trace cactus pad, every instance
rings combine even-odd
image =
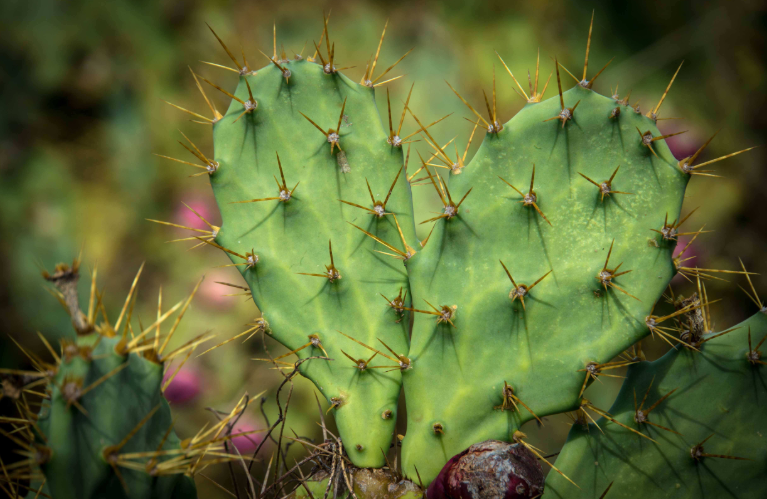
[[[686,498],[709,497],[736,497],[744,499],[765,497],[764,471],[767,467],[767,416],[765,371],[757,345],[767,334],[767,315],[759,313],[737,326],[735,330],[702,345],[701,351],[673,350],[654,362],[643,362],[630,366],[628,375],[610,412],[616,420],[651,437],[654,443],[603,419],[597,420],[602,432],[592,424],[574,426],[555,464],[568,476],[575,477],[581,490],[576,489],[555,472],[547,478],[545,498],[596,498],[613,482],[608,498],[613,499],[641,496]],[[655,403],[671,392],[659,405]]]
[[[373,89],[354,83],[339,73],[326,74],[322,66],[302,60],[281,63],[292,73],[288,80],[279,69],[271,65],[250,76],[243,76],[234,95],[245,101],[249,98],[248,84],[259,108],[239,118],[245,107],[234,99],[226,115],[214,125],[215,160],[220,167],[210,177],[223,222],[215,243],[240,255],[230,254],[250,286],[254,299],[270,326],[272,336],[302,357],[329,356],[334,362],[317,359],[301,364],[302,373],[313,381],[331,405],[348,453],[357,466],[380,466],[384,464],[382,450],[388,450],[394,429],[401,378],[397,362],[371,351],[348,337],[391,355],[378,339],[400,355],[408,351],[408,320],[386,303],[408,293],[408,276],[402,261],[380,252],[394,253],[363,232],[367,232],[407,254],[416,246],[410,190],[404,173],[402,149],[389,144],[374,102]],[[289,196],[280,193],[299,184]]]
[[[524,421],[577,407],[586,364],[606,362],[650,332],[643,320],[673,275],[672,247],[650,230],[679,215],[687,179],[662,140],[645,147],[636,128],[661,136],[654,123],[621,103],[578,85],[564,93],[564,107],[558,97],[528,105],[496,134],[488,133],[476,155],[460,175],[451,175],[448,187],[454,199],[473,188],[453,219],[440,219],[425,248],[408,266],[416,305],[457,305],[452,323],[438,323],[431,315],[417,314],[409,352],[415,368],[403,374],[408,406],[408,432],[403,443],[403,462],[407,474],[414,478],[416,466],[425,483],[433,479],[447,460],[473,443],[491,439],[507,440]],[[567,122],[544,121],[577,104]],[[610,116],[616,106],[625,110],[616,119]],[[528,199],[534,167],[533,199]],[[550,271],[533,289],[527,289]]]

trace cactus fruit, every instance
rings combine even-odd
[[[720,272],[749,273],[694,268],[674,250],[681,234],[700,235],[679,227],[690,216],[681,211],[686,186],[692,175],[711,175],[700,167],[724,158],[696,164],[699,153],[677,162],[664,140],[678,133],[664,135],[655,125],[669,86],[660,101],[645,117],[627,98],[601,96],[592,87],[605,68],[588,78],[588,44],[582,78],[570,90],[562,91],[564,68],[554,59],[558,95],[546,100],[538,89],[538,70],[528,93],[517,84],[528,104],[506,124],[498,118],[494,75],[492,105],[486,97],[487,120],[454,90],[487,133],[471,162],[449,156],[410,109],[408,95],[398,126],[389,109],[389,134],[381,124],[374,98],[373,64],[358,85],[337,70],[326,21],[314,58],[289,58],[275,50],[267,66],[256,71],[234,57],[219,38],[240,76],[234,93],[192,73],[233,100],[223,116],[211,105],[214,147],[211,159],[191,144],[217,199],[223,223],[197,239],[227,252],[242,275],[264,317],[261,327],[291,351],[270,360],[280,366],[295,366],[284,358],[296,353],[301,373],[313,381],[331,406],[347,456],[356,467],[382,467],[393,435],[399,392],[403,386],[407,405],[407,432],[401,445],[404,475],[430,485],[448,460],[481,441],[506,440],[543,458],[519,430],[526,421],[587,406],[599,414],[610,415],[583,399],[584,388],[603,371],[636,363],[639,354],[610,361],[650,334],[689,352],[668,354],[682,359],[695,358],[710,329],[678,335],[683,329],[665,322],[707,308],[706,296],[664,318],[653,315],[656,303],[675,274],[701,279]],[[414,219],[410,187],[423,184],[435,190],[443,204],[442,212],[425,220]],[[434,150],[428,161],[420,156],[415,173],[400,130],[407,113],[418,125],[422,140]],[[417,241],[414,224],[432,224],[427,239]],[[552,480],[573,480],[560,470]],[[444,181],[436,168],[448,170]]]
[[[196,347],[212,337],[207,332],[171,349],[168,345],[199,286],[199,282],[190,296],[165,311],[159,298],[156,322],[139,331],[134,331],[131,324],[140,269],[116,321],[110,323],[102,302],[103,291],[97,289],[94,269],[87,313],[80,309],[77,292],[80,265],[77,259],[72,265],[58,264],[54,273],[44,272],[44,277],[55,286],[51,291],[69,312],[76,333],[71,337],[63,339],[59,353],[40,335],[55,363],[49,363],[24,350],[37,371],[11,373],[28,379],[12,394],[21,417],[0,420],[18,426],[12,434],[1,430],[21,451],[26,458],[4,468],[10,492],[21,492],[21,488],[15,489],[14,481],[37,480],[37,487],[28,486],[31,496],[44,492],[55,498],[183,498],[196,497],[193,474],[209,463],[233,460],[235,456],[224,453],[233,435],[226,428],[229,418],[190,439],[180,441],[174,430],[169,406],[162,393]],[[31,409],[36,405],[27,398],[38,394],[43,383],[45,395],[38,414]],[[163,381],[164,368],[171,359],[182,359],[180,365]],[[176,312],[176,317],[170,329],[161,329],[162,324]]]
[[[523,499],[539,495],[543,492],[544,476],[536,456],[520,443],[511,444],[492,440],[473,445],[463,452],[451,458],[427,490],[428,499],[487,499],[491,498],[516,499]]]
[[[545,498],[597,497],[612,481],[617,485],[609,498],[633,497],[638,490],[652,497],[717,497],[762,498],[765,492],[764,471],[767,467],[767,419],[764,408],[767,389],[761,376],[759,343],[767,334],[767,314],[758,313],[719,338],[720,332],[703,335],[702,341],[717,337],[696,351],[672,350],[655,362],[641,362],[630,366],[627,377],[615,402],[609,411],[610,417],[650,437],[651,442],[602,418],[593,424],[575,424],[555,464],[568,476],[577,477],[581,490],[575,490],[556,473],[550,474],[547,480]]]

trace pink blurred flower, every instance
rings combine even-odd
[[[193,401],[201,392],[203,388],[202,376],[196,368],[187,364],[179,371],[164,391],[164,395],[170,404],[184,404]],[[163,383],[172,376],[175,371],[175,366],[171,365],[170,369],[166,373],[163,380]]]
[[[189,208],[191,208],[211,223],[215,225],[213,218],[215,211],[212,206],[211,200],[201,197],[194,197],[184,202],[190,207],[185,206],[180,202],[175,211],[174,219],[179,220],[179,224],[198,229],[210,230],[208,226],[192,211]]]
[[[266,432],[261,432],[257,433],[254,433],[232,437],[232,442],[239,452],[244,455],[249,454],[254,452],[256,448],[260,445],[264,438]],[[232,432],[232,435],[258,430],[259,426],[247,418],[247,416],[243,415],[238,422]]]
[[[665,140],[669,148],[676,159],[681,160],[693,155],[697,150],[705,141],[696,130],[691,130],[685,133],[671,137]],[[669,134],[682,131],[683,129],[677,126],[663,126],[662,134]]]

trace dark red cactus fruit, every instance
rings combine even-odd
[[[539,496],[544,490],[544,476],[538,460],[529,450],[520,444],[511,444],[495,440],[489,440],[474,445],[450,459],[427,489],[427,499],[525,499]]]

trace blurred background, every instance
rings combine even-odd
[[[217,282],[243,283],[234,268],[215,268],[229,262],[223,254],[209,246],[190,250],[192,243],[166,243],[189,233],[147,222],[149,218],[195,227],[203,227],[182,201],[216,225],[220,221],[207,177],[189,178],[187,169],[157,157],[153,153],[186,158],[177,141],[181,129],[205,152],[213,154],[210,127],[189,122],[189,117],[160,99],[209,115],[186,66],[232,90],[237,76],[199,62],[231,63],[204,24],[208,22],[235,52],[241,44],[252,66],[264,65],[258,49],[271,54],[273,22],[289,57],[303,49],[306,57],[322,32],[322,12],[331,10],[330,27],[340,66],[357,65],[345,73],[358,82],[388,18],[390,22],[378,67],[385,68],[412,47],[416,49],[392,73],[408,75],[388,85],[398,110],[412,81],[416,83],[411,107],[424,120],[432,121],[453,111],[454,115],[431,130],[441,143],[457,135],[458,149],[465,147],[471,126],[462,118],[470,114],[442,80],[448,79],[478,110],[483,105],[482,88],[489,92],[495,63],[500,121],[507,121],[524,105],[493,51],[497,51],[517,76],[534,67],[539,48],[543,80],[553,69],[553,56],[575,73],[581,70],[592,9],[596,11],[590,58],[590,75],[616,57],[594,88],[607,96],[616,85],[645,111],[656,104],[681,60],[686,60],[660,114],[683,119],[658,122],[663,133],[690,130],[668,141],[678,160],[691,154],[719,128],[721,132],[702,155],[703,161],[767,142],[767,4],[761,1],[647,2],[556,2],[448,1],[282,2],[189,0],[131,1],[3,0],[0,7],[0,289],[0,367],[25,367],[8,334],[42,355],[36,330],[53,340],[72,331],[67,315],[45,290],[39,267],[72,260],[82,249],[84,274],[98,264],[99,283],[106,286],[106,309],[117,313],[138,267],[145,262],[137,314],[150,318],[160,285],[167,304],[184,298],[202,274],[207,276],[176,340],[180,343],[209,329],[226,339],[246,329],[244,324],[259,315],[253,302]],[[683,212],[701,207],[685,225],[692,231],[703,225],[714,232],[700,236],[690,249],[700,267],[736,269],[740,257],[750,271],[767,274],[767,210],[767,150],[760,148],[715,165],[722,178],[692,178]],[[260,339],[239,347],[231,344],[185,365],[169,397],[179,418],[178,431],[183,439],[212,418],[206,407],[229,409],[245,391],[254,395],[266,389],[265,416],[275,421],[274,391],[283,377],[255,358],[264,356]],[[722,299],[712,309],[718,328],[728,327],[757,310],[735,284],[747,285],[742,278],[709,282],[709,297]],[[317,436],[316,410],[310,382],[298,378],[288,426],[300,434]],[[541,448],[555,453],[569,429],[566,418],[554,417],[545,434],[535,434]],[[606,409],[617,392],[617,383],[596,384],[589,398]],[[417,212],[426,213],[437,202],[431,189],[414,188]],[[255,404],[242,421],[242,429],[265,427],[267,423]],[[198,483],[201,497],[226,496],[205,481]],[[655,358],[665,350],[661,342],[645,341],[648,357]],[[222,94],[209,90],[219,109],[227,108]],[[757,290],[767,299],[767,280],[756,278]],[[214,477],[228,486],[228,472],[222,467]],[[378,92],[379,109],[385,109],[385,92]],[[545,97],[553,97],[557,89],[553,81]],[[680,280],[678,292],[692,291]]]

